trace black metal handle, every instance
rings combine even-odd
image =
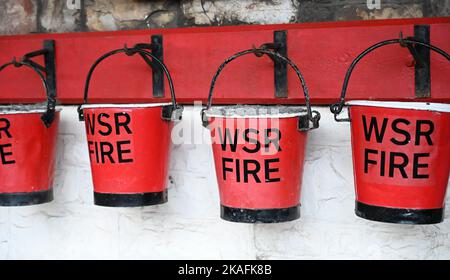
[[[401,38],[397,39],[384,40],[371,46],[358,55],[353,61],[348,69],[344,80],[340,98],[339,102],[331,105],[330,110],[334,115],[335,120],[338,122],[350,121],[350,118],[337,119],[337,116],[342,110],[345,104],[345,97],[349,80],[353,70],[358,62],[366,55],[376,49],[383,46],[393,44],[399,44],[403,47],[410,45],[420,45],[428,48],[440,54],[450,61],[450,55],[445,52],[439,48],[429,44],[410,38]]]
[[[163,109],[163,118],[167,120],[173,119],[173,114],[175,111],[175,118],[180,119],[181,115],[182,107],[177,105],[173,82],[172,78],[165,64],[161,61],[154,55],[150,52],[145,50],[138,47],[128,48],[125,46],[124,48],[113,50],[103,55],[95,61],[95,62],[91,67],[88,73],[85,85],[83,103],[82,105],[80,105],[77,110],[79,115],[79,120],[84,122],[84,115],[81,106],[86,103],[87,105],[89,88],[92,75],[97,66],[104,60],[109,57],[119,53],[124,53],[128,56],[132,56],[138,53],[141,55],[151,57],[153,62],[156,62],[162,69],[167,77],[169,85],[171,95],[172,107]]]
[[[44,86],[47,98],[47,108],[46,112],[42,114],[41,119],[46,127],[49,128],[51,125],[53,121],[55,116],[56,98],[51,94],[50,93],[48,85],[46,80],[42,72],[36,67],[28,62],[22,61],[18,62],[15,58],[12,61],[1,66],[0,67],[0,72],[9,66],[20,67],[25,66],[32,69],[32,70],[38,74]]]
[[[207,104],[206,108],[202,109],[201,114],[203,124],[206,128],[208,125],[208,121],[205,115],[205,111],[211,108],[212,104],[212,98],[215,85],[216,81],[220,74],[223,70],[226,65],[237,58],[249,54],[256,54],[260,56],[264,54],[277,58],[289,64],[296,74],[300,81],[305,97],[305,101],[307,109],[307,119],[305,125],[305,120],[301,120],[302,126],[299,130],[306,131],[312,129],[318,128],[319,124],[320,116],[320,112],[311,110],[310,99],[307,86],[303,76],[300,71],[296,64],[295,64],[288,58],[276,52],[263,48],[254,48],[239,52],[233,55],[227,59],[219,66],[217,71],[213,77],[210,88],[208,98]],[[309,128],[309,122],[312,122],[313,126]]]

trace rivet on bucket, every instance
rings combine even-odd
[[[78,110],[80,119],[85,121],[94,188],[94,203],[101,206],[120,207],[132,207],[154,205],[167,202],[168,198],[166,185],[171,146],[171,140],[170,136],[173,125],[173,120],[181,119],[182,109],[176,102],[172,79],[165,65],[151,53],[143,49],[137,47],[114,50],[99,58],[90,69],[86,82],[84,100],[84,105],[80,106]],[[91,77],[97,65],[106,58],[119,53],[130,55],[139,54],[150,58],[162,68],[168,78],[172,100],[172,103],[129,104],[87,104],[89,86]]]
[[[422,224],[430,224],[442,222],[444,218],[445,197],[447,188],[450,166],[449,158],[450,154],[450,104],[443,104],[419,102],[391,102],[349,101],[349,118],[341,119],[337,117],[343,108],[347,85],[353,69],[359,60],[368,53],[379,47],[390,44],[399,43],[415,44],[427,47],[450,60],[450,56],[439,48],[411,39],[393,39],[381,42],[370,47],[360,54],[353,62],[347,72],[341,94],[340,102],[331,106],[331,110],[335,115],[336,121],[351,121],[351,130],[356,198],[356,214],[360,217],[370,220],[393,223]]]
[[[213,79],[210,90],[207,108],[202,111],[202,119],[204,126],[210,129],[213,142],[212,146],[221,202],[221,218],[232,222],[255,223],[273,223],[291,221],[300,218],[300,203],[301,185],[307,136],[307,131],[318,127],[320,116],[318,112],[312,112],[310,107],[308,91],[297,66],[288,59],[278,53],[263,49],[250,49],[236,54],[225,61],[219,68]],[[216,80],[226,64],[239,57],[251,53],[272,55],[288,63],[295,71],[301,82],[306,99],[306,107],[272,105],[274,106],[247,105],[219,106],[212,107],[212,94]]]
[[[8,66],[20,67],[24,66],[30,68],[38,74],[45,88],[47,99],[46,104],[26,105],[10,105],[0,106],[0,206],[21,206],[45,203],[53,201],[53,186],[57,136],[59,120],[59,110],[55,109],[56,98],[50,92],[44,76],[36,67],[25,61],[19,62],[14,61],[0,66],[0,72]]]

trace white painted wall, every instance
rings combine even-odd
[[[142,208],[106,208],[93,205],[92,188],[88,155],[83,124],[78,122],[75,107],[64,107],[59,138],[59,147],[54,202],[37,206],[0,208],[0,259],[95,259],[99,258],[122,259],[301,259],[450,259],[450,210],[446,212],[447,220],[438,225],[421,226],[386,224],[363,220],[354,215],[353,171],[352,170],[349,125],[335,123],[327,108],[319,108],[323,116],[320,129],[310,133],[303,186],[302,215],[301,220],[279,224],[264,224],[252,225],[226,222],[219,219],[219,201],[211,148],[207,145],[178,145],[174,147],[170,175],[169,204]],[[183,122],[194,122],[197,129],[201,127],[198,111],[194,112],[192,107],[186,107]]]

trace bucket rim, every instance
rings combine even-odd
[[[86,109],[107,108],[147,108],[165,106],[171,105],[173,104],[169,102],[166,102],[162,103],[132,103],[126,104],[128,103],[116,104],[83,104],[80,109]]]
[[[406,109],[415,110],[432,111],[450,113],[450,104],[442,103],[418,102],[410,102],[388,101],[381,101],[359,100],[347,101],[345,105],[354,106],[359,106],[380,107],[387,108]]]
[[[15,105],[0,105],[0,115],[4,115],[23,114],[29,114],[42,113],[40,114],[47,112],[47,108],[44,107],[40,108],[35,108],[27,110],[28,109],[22,108],[16,108],[18,109],[12,108],[7,108]],[[59,112],[63,110],[63,106],[56,106],[55,108],[55,112]],[[26,106],[28,105],[23,105]],[[31,104],[30,107],[32,106]]]
[[[307,108],[303,106],[294,105],[288,106],[290,105],[216,105],[218,106],[213,106],[209,109],[204,111],[207,118],[208,117],[237,119],[262,118],[289,118],[303,116],[308,114]],[[285,112],[275,112],[277,113],[266,112],[271,109],[286,110]],[[256,107],[256,110],[263,109],[267,109],[260,113],[254,111]],[[249,112],[245,113],[245,109],[252,109],[251,115]],[[225,111],[228,109],[228,113]]]

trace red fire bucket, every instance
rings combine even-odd
[[[444,217],[445,196],[449,177],[450,163],[450,104],[443,104],[419,102],[390,102],[356,101],[348,102],[349,108],[349,119],[338,119],[337,116],[343,109],[347,84],[352,71],[356,64],[364,55],[377,48],[387,44],[400,43],[402,39],[394,39],[381,42],[369,48],[356,58],[350,67],[345,78],[340,103],[332,105],[331,110],[335,115],[336,121],[350,121],[352,143],[356,198],[356,215],[369,220],[393,223],[414,224],[430,224],[442,222]],[[425,46],[441,54],[449,60],[448,54],[433,46],[418,41],[403,39],[407,43]]]
[[[48,86],[43,75],[37,68],[26,62],[14,62],[1,65],[0,71],[11,65],[16,67],[25,66],[34,70],[40,77],[45,87],[48,100],[47,105],[9,105],[0,107],[0,206],[20,206],[46,203],[53,200],[53,189],[54,171],[59,115],[55,108],[56,101],[54,95],[50,93]]]
[[[212,145],[221,203],[221,218],[228,221],[247,223],[273,223],[291,221],[300,218],[300,198],[305,150],[308,130],[318,127],[320,115],[317,111],[312,112],[310,107],[308,91],[303,78],[297,66],[287,58],[278,53],[263,49],[252,49],[237,53],[225,61],[219,68],[212,81],[207,106],[202,112],[203,125],[211,130]],[[250,53],[259,54],[267,54],[287,62],[295,71],[301,82],[306,99],[307,108],[296,106],[256,106],[248,105],[220,106],[212,107],[212,94],[216,80],[226,64],[239,57]]]
[[[165,65],[151,53],[138,48],[110,51],[97,60],[91,68],[87,78],[85,90],[84,103],[79,109],[80,119],[85,121],[90,158],[94,189],[94,203],[101,206],[120,207],[131,207],[161,204],[167,202],[167,190],[166,186],[171,142],[171,132],[173,125],[173,120],[181,119],[182,107],[176,104],[172,79]],[[131,55],[138,53],[149,57],[161,67],[167,76],[173,103],[135,104],[86,104],[90,80],[95,67],[106,58],[117,53],[124,53]]]

